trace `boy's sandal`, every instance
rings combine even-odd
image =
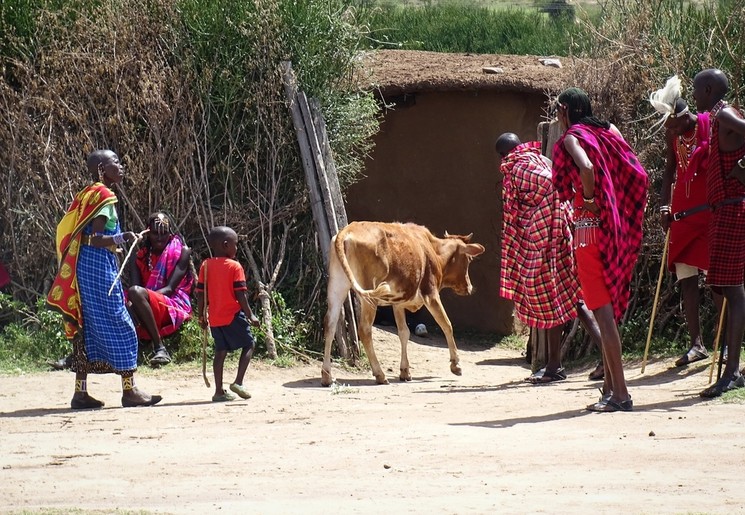
[[[234,383],[230,385],[230,390],[235,393],[240,397],[243,399],[249,399],[251,398],[251,394],[247,391],[243,385],[239,385],[235,383]]]
[[[235,396],[224,390],[223,389],[222,394],[216,394],[212,397],[212,401],[215,402],[227,402],[235,400]]]

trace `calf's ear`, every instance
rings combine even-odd
[[[466,245],[466,254],[472,258],[480,255],[485,251],[485,247],[480,244],[475,243]]]

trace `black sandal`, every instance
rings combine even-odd
[[[745,384],[745,380],[742,375],[737,375],[736,377],[728,378],[722,377],[713,385],[700,392],[700,397],[705,398],[715,398],[720,396],[724,393],[734,389],[743,387]]]
[[[149,360],[150,366],[159,366],[168,364],[171,362],[171,358],[164,346],[162,346],[156,349],[154,354]]]

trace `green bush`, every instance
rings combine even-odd
[[[43,299],[38,300],[34,309],[27,308],[25,304],[14,301],[6,294],[0,294],[0,311],[4,314],[14,311],[13,321],[5,324],[0,335],[0,371],[6,372],[18,369],[26,370],[44,367],[47,360],[55,360],[70,353],[71,347],[64,336],[61,317],[58,313],[47,308]]]

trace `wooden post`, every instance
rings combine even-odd
[[[298,90],[290,61],[283,61],[281,65],[286,96],[288,100],[294,127],[296,132],[311,203],[311,208],[317,231],[324,264],[328,268],[331,237],[337,233],[339,229],[348,224],[342,197],[323,119],[317,101],[309,101],[304,92]],[[340,355],[350,361],[356,361],[359,356],[358,336],[351,293],[345,302],[335,338]]]

